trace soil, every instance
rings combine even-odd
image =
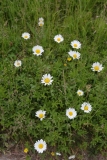
[[[26,160],[26,155],[19,153],[15,154],[17,153],[13,154],[7,153],[5,154],[0,154],[0,160]],[[100,155],[98,156],[89,158],[85,155],[83,159],[84,160],[107,160],[107,158]],[[32,155],[31,160],[40,160],[37,156],[35,156],[37,157],[33,156]],[[62,158],[62,159],[61,158],[60,156],[58,159],[57,157],[57,160],[66,160]],[[78,160],[76,158],[73,160]],[[47,159],[47,160],[51,160],[49,159],[51,158]],[[55,158],[52,159],[55,160]]]
[[[34,153],[27,153],[27,154],[23,152],[24,148],[23,146],[19,148],[19,146],[12,146],[12,147],[5,151],[4,153],[0,152],[0,160],[37,160],[41,160],[40,156],[36,152]],[[107,160],[107,155],[105,156],[103,156],[100,154],[96,156],[94,155],[90,157],[88,153],[86,151],[82,151],[81,154],[80,152],[76,153],[75,157],[76,155],[76,158],[74,159],[70,159],[73,160],[81,160],[79,159],[86,160]],[[66,159],[61,156],[56,156],[58,157],[54,156],[52,157],[50,153],[51,153],[49,150],[48,154],[49,152],[49,155],[43,159],[46,160],[51,160],[49,159],[54,160],[68,160],[68,158]],[[81,155],[79,156],[83,158],[78,158],[77,157],[77,156]],[[30,158],[30,159],[27,158],[28,155]]]

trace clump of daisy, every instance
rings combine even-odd
[[[53,81],[52,78],[53,78],[50,74],[46,74],[42,76],[41,83],[42,83],[46,86],[47,85],[51,85]]]
[[[28,153],[29,149],[28,151],[28,148],[25,148],[24,151],[24,153]]]
[[[56,35],[54,38],[54,42],[55,41],[58,43],[62,42],[64,39],[62,36],[63,35],[58,34],[60,35]]]
[[[75,155],[73,155],[68,158],[70,160],[70,159],[74,159],[75,157]]]
[[[41,28],[44,24],[44,19],[42,18],[43,17],[39,18],[39,20],[38,24]]]
[[[79,52],[70,50],[68,53],[73,59],[79,59],[80,57],[80,53]]]
[[[22,64],[21,60],[16,60],[14,63],[15,67],[20,67]]]
[[[42,121],[45,117],[46,111],[40,110],[38,111],[37,111],[35,116],[37,117]]]
[[[99,72],[103,70],[101,69],[105,68],[101,66],[103,65],[98,62],[96,62],[94,63],[93,64],[91,69],[94,71]]]
[[[92,106],[89,104],[91,103],[85,102],[81,105],[81,111],[82,109],[85,113],[89,113],[92,109]]]
[[[30,34],[26,32],[25,31],[22,35],[23,38],[27,40],[28,39],[30,39]]]
[[[78,90],[77,93],[78,96],[83,96],[84,94],[85,93],[81,90]]]
[[[41,139],[41,140],[36,141],[36,143],[34,145],[35,151],[36,149],[38,153],[42,153],[47,149],[47,145],[46,142]]]
[[[69,119],[74,119],[77,115],[77,113],[74,108],[70,108],[66,110],[66,117],[67,115]]]
[[[38,45],[36,46],[35,46],[32,48],[33,54],[37,56],[41,56],[44,51],[43,47]]]
[[[77,49],[81,48],[81,44],[78,40],[74,40],[71,42],[71,46],[76,49]]]
[[[73,58],[69,57],[68,56],[67,61],[71,61],[72,59]]]

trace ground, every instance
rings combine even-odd
[[[26,154],[22,153],[24,152],[18,152],[20,153],[16,152],[11,153],[13,152],[8,152],[4,154],[2,152],[0,155],[0,160],[26,160]],[[107,160],[107,158],[102,156],[103,155],[99,155],[94,157],[89,158],[87,154],[84,154],[84,156],[83,160]],[[32,155],[30,160],[41,160],[40,157],[39,159],[37,155]],[[67,160],[60,157],[56,159],[53,157],[53,160]],[[80,160],[78,159],[74,158],[76,159],[74,160]],[[46,160],[50,160],[50,156],[49,159]]]

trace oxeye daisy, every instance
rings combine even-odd
[[[74,119],[77,115],[77,113],[74,108],[70,108],[66,110],[66,117],[67,115],[69,119]]]
[[[79,59],[80,57],[80,53],[79,52],[70,50],[68,53],[73,59]]]
[[[85,113],[88,113],[92,110],[92,106],[89,104],[91,103],[85,102],[81,105],[81,110],[84,110]]]
[[[14,63],[15,67],[20,67],[22,64],[21,60],[16,60]]]
[[[38,111],[37,111],[35,116],[37,117],[42,121],[45,117],[46,111],[40,110]]]
[[[43,83],[45,85],[51,85],[53,81],[52,78],[53,78],[50,74],[46,74],[42,76],[41,83]]]
[[[44,22],[43,21],[39,21],[38,24],[41,28],[44,24]]]
[[[58,43],[62,42],[64,39],[62,36],[63,35],[58,34],[60,35],[56,35],[54,38],[54,40]]]
[[[103,65],[98,62],[96,62],[94,63],[93,64],[91,69],[94,71],[100,72],[104,67],[101,66]]]
[[[77,92],[78,96],[83,96],[84,92],[82,90],[78,90]]]
[[[27,40],[28,39],[30,39],[30,34],[26,32],[25,31],[22,35],[23,38]]]
[[[73,155],[68,158],[70,160],[70,159],[74,159],[75,157],[75,155]]]
[[[39,18],[39,22],[44,22],[44,18],[40,17],[42,18]]]
[[[44,51],[43,47],[38,45],[36,46],[35,46],[32,48],[33,54],[38,56],[42,55],[42,54]]]
[[[78,49],[81,48],[81,43],[77,40],[75,40],[71,42],[71,46],[74,48]]]
[[[56,153],[57,156],[61,156],[61,153],[57,152]]]
[[[36,143],[34,145],[35,151],[36,149],[38,153],[43,153],[43,150],[44,152],[47,148],[47,146],[46,142],[41,139],[41,140],[36,141]]]

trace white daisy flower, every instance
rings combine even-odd
[[[79,52],[70,50],[68,53],[73,59],[79,59],[80,57],[80,53]]]
[[[25,31],[22,35],[23,38],[27,40],[28,39],[30,39],[30,34],[26,32]]]
[[[44,22],[44,18],[40,17],[42,18],[39,18],[39,22]]]
[[[88,113],[92,110],[92,106],[89,104],[91,103],[85,102],[81,105],[81,110],[84,110],[85,113]]]
[[[14,63],[15,67],[20,67],[22,64],[21,60],[16,60]]]
[[[56,151],[56,155],[61,156],[61,153],[57,152]]]
[[[74,48],[78,49],[81,48],[81,43],[77,40],[75,40],[71,42],[71,46]]]
[[[35,46],[32,48],[33,54],[38,56],[42,55],[42,54],[44,51],[43,47],[38,45],[36,46]]]
[[[62,42],[64,39],[62,36],[63,35],[58,34],[60,35],[56,35],[54,38],[54,40],[58,43]]]
[[[68,158],[70,160],[70,159],[74,159],[75,157],[75,155],[73,155]]]
[[[43,119],[44,118],[45,118],[46,111],[40,110],[38,111],[37,111],[35,116],[39,118],[40,118],[41,122]]]
[[[47,146],[46,142],[41,139],[41,140],[36,141],[36,143],[34,145],[35,151],[36,149],[38,153],[43,153],[43,150],[44,152],[47,148]]]
[[[46,74],[42,76],[41,83],[44,83],[44,85],[51,85],[53,81],[52,78],[53,78],[50,74]]]
[[[78,96],[83,96],[84,92],[82,90],[78,90],[77,92]]]
[[[74,119],[76,117],[77,113],[74,108],[70,108],[66,110],[66,117],[67,115],[69,119]]]
[[[94,63],[93,64],[91,69],[94,71],[100,72],[104,67],[101,66],[103,65],[98,62],[96,62]]]
[[[38,24],[41,28],[44,24],[44,22],[43,21],[39,21]]]

